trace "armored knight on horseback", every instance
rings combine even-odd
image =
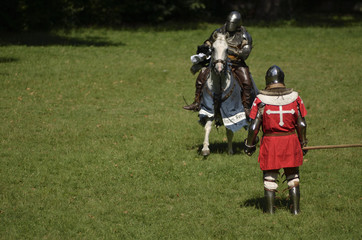
[[[253,100],[252,96],[253,85],[248,66],[246,65],[245,61],[248,57],[252,49],[252,40],[251,36],[241,24],[241,17],[240,13],[236,11],[232,11],[228,16],[225,24],[220,28],[215,30],[211,35],[204,43],[204,44],[198,47],[197,54],[204,56],[210,55],[211,51],[211,47],[214,41],[215,32],[222,33],[227,35],[228,55],[231,65],[232,71],[240,86],[243,92],[242,97],[242,102],[247,116],[249,115],[251,106]],[[189,110],[198,111],[200,108],[200,103],[203,87],[211,70],[207,67],[208,63],[207,59],[203,58],[199,63],[195,64],[191,67],[191,72],[194,74],[199,71],[200,72],[196,80],[196,84],[195,98],[193,103],[182,108]]]

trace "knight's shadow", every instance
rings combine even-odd
[[[264,198],[262,197],[254,197],[256,198],[252,198],[247,200],[240,204],[241,209],[242,208],[247,207],[254,207],[256,209],[263,210],[264,208]]]
[[[240,208],[248,207],[252,207],[259,210],[264,211],[265,207],[264,197],[256,197],[249,199],[240,204]],[[275,201],[275,208],[280,210],[283,209],[287,210],[289,207],[289,201],[288,197],[284,197],[276,196]]]

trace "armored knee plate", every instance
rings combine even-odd
[[[294,187],[289,190],[290,202],[290,209],[291,213],[295,215],[299,214],[300,210],[300,192],[299,185],[295,187]]]

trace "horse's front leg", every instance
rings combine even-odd
[[[235,152],[233,152],[232,143],[233,138],[234,134],[233,131],[229,130],[230,129],[226,128],[226,132],[228,143],[228,154],[231,155]]]
[[[204,128],[205,130],[205,136],[203,144],[203,147],[201,152],[203,156],[207,156],[210,155],[209,142],[209,135],[211,131],[212,126],[212,122],[211,120],[207,120],[207,121]]]

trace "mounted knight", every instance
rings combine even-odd
[[[233,155],[232,142],[234,133],[242,128],[247,128],[248,124],[248,121],[242,101],[242,91],[231,71],[231,65],[228,59],[228,44],[226,40],[228,33],[225,35],[216,31],[213,36],[215,40],[212,46],[212,50],[209,67],[210,73],[202,90],[202,97],[200,103],[199,122],[205,129],[205,136],[201,152],[204,157],[210,154],[209,143],[209,136],[212,126],[213,121],[217,127],[225,125],[228,142],[228,153]],[[257,89],[255,85],[253,89]]]
[[[196,88],[194,101],[192,104],[182,107],[187,110],[200,111],[200,102],[203,88],[208,76],[210,73],[210,68],[208,68],[209,61],[208,60],[212,50],[212,46],[216,39],[215,40],[216,33],[221,33],[227,35],[228,53],[228,58],[231,64],[231,68],[234,76],[238,82],[241,88],[243,93],[241,97],[247,117],[249,115],[251,106],[254,99],[252,94],[257,91],[254,87],[253,81],[247,65],[245,61],[248,57],[252,49],[252,37],[242,25],[241,27],[242,22],[240,13],[236,11],[232,11],[228,16],[225,24],[220,28],[215,30],[202,46],[198,46],[197,55],[193,56],[192,60],[194,64],[191,68],[191,72],[195,74],[200,71],[195,84]]]

